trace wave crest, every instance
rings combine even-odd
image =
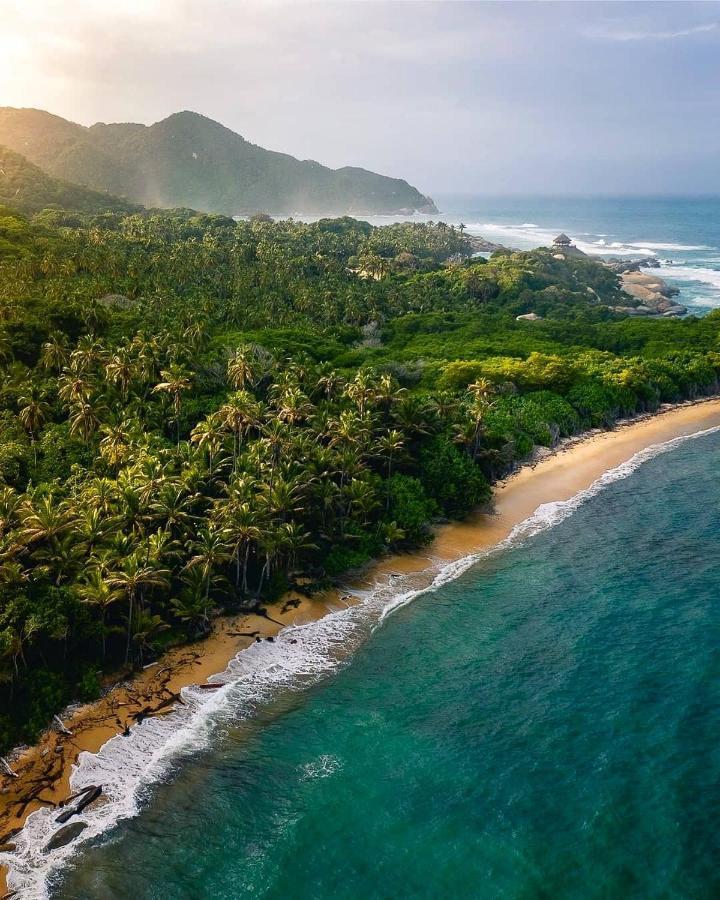
[[[9,867],[8,885],[26,900],[47,900],[51,883],[68,861],[84,844],[104,833],[120,821],[138,815],[151,785],[167,777],[185,755],[201,751],[224,724],[250,717],[284,690],[303,691],[341,667],[386,618],[418,597],[459,577],[488,555],[514,547],[567,519],[573,512],[612,483],[628,477],[644,463],[690,440],[720,432],[718,426],[645,448],[623,464],[609,470],[569,500],[545,503],[512,530],[508,537],[495,546],[450,562],[437,562],[423,572],[389,579],[363,592],[354,591],[360,603],[334,611],[316,622],[285,627],[272,642],[254,643],[231,660],[226,670],[210,680],[224,685],[212,693],[191,686],[181,691],[185,704],[169,715],[134,726],[128,738],[118,735],[107,742],[98,753],[81,753],[70,781],[73,792],[91,784],[102,784],[105,798],[76,819],[88,826],[73,843],[48,853],[42,850],[56,829],[55,818],[57,811],[44,808],[33,812],[15,839],[16,851],[0,855],[0,861]],[[307,777],[325,777],[332,773],[335,760],[323,758],[310,764]]]

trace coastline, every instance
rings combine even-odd
[[[338,590],[310,599],[290,593],[270,609],[271,620],[250,614],[216,620],[211,635],[202,642],[173,649],[131,681],[114,687],[100,700],[75,709],[63,719],[72,736],[53,730],[44,733],[39,743],[13,758],[12,764],[19,777],[15,779],[3,774],[0,783],[0,836],[20,827],[31,812],[42,805],[55,805],[69,796],[71,771],[81,751],[97,752],[104,743],[135,721],[136,713],[161,715],[171,711],[181,688],[202,682],[225,669],[228,661],[258,638],[273,637],[283,626],[313,621],[343,606],[349,598],[341,596]],[[390,556],[373,563],[349,582],[348,592],[365,590],[399,575],[421,573],[440,562],[451,562],[496,546],[543,504],[570,499],[596,481],[601,475],[649,447],[720,426],[720,398],[710,398],[664,408],[654,414],[619,422],[612,431],[595,431],[564,441],[553,450],[539,451],[535,457],[495,487],[492,511],[479,511],[462,522],[437,526],[432,544],[413,553]],[[4,870],[0,882],[0,894],[6,891]]]

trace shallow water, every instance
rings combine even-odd
[[[103,840],[79,854],[52,896],[60,898],[165,898],[310,897],[314,898],[479,896],[484,898],[707,897],[719,896],[720,723],[719,484],[720,434],[692,440],[645,463],[631,475],[608,485],[558,525],[478,564],[467,573],[393,613],[349,659],[299,693],[288,687],[247,721],[240,701],[221,718],[206,749],[171,766],[164,783],[147,788],[139,816],[122,822]]]

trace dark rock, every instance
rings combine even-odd
[[[67,845],[83,832],[89,826],[84,822],[74,822],[59,829],[47,843],[44,849],[48,852],[58,849]]]

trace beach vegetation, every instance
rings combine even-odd
[[[259,609],[293,584],[323,585],[379,554],[423,544],[438,519],[461,517],[490,499],[491,485],[539,445],[550,446],[585,429],[612,426],[619,418],[718,391],[720,314],[670,321],[627,318],[612,311],[620,297],[616,275],[592,259],[557,260],[547,251],[508,252],[477,259],[464,233],[447,225],[406,224],[377,228],[347,217],[305,224],[259,216],[244,222],[187,210],[82,212],[31,219],[5,208],[0,218],[0,739],[4,747],[33,738],[65,703],[95,695],[107,673],[148,664],[165,646],[207,634],[213,617],[222,610]],[[516,316],[533,310],[543,320],[518,322]]]

